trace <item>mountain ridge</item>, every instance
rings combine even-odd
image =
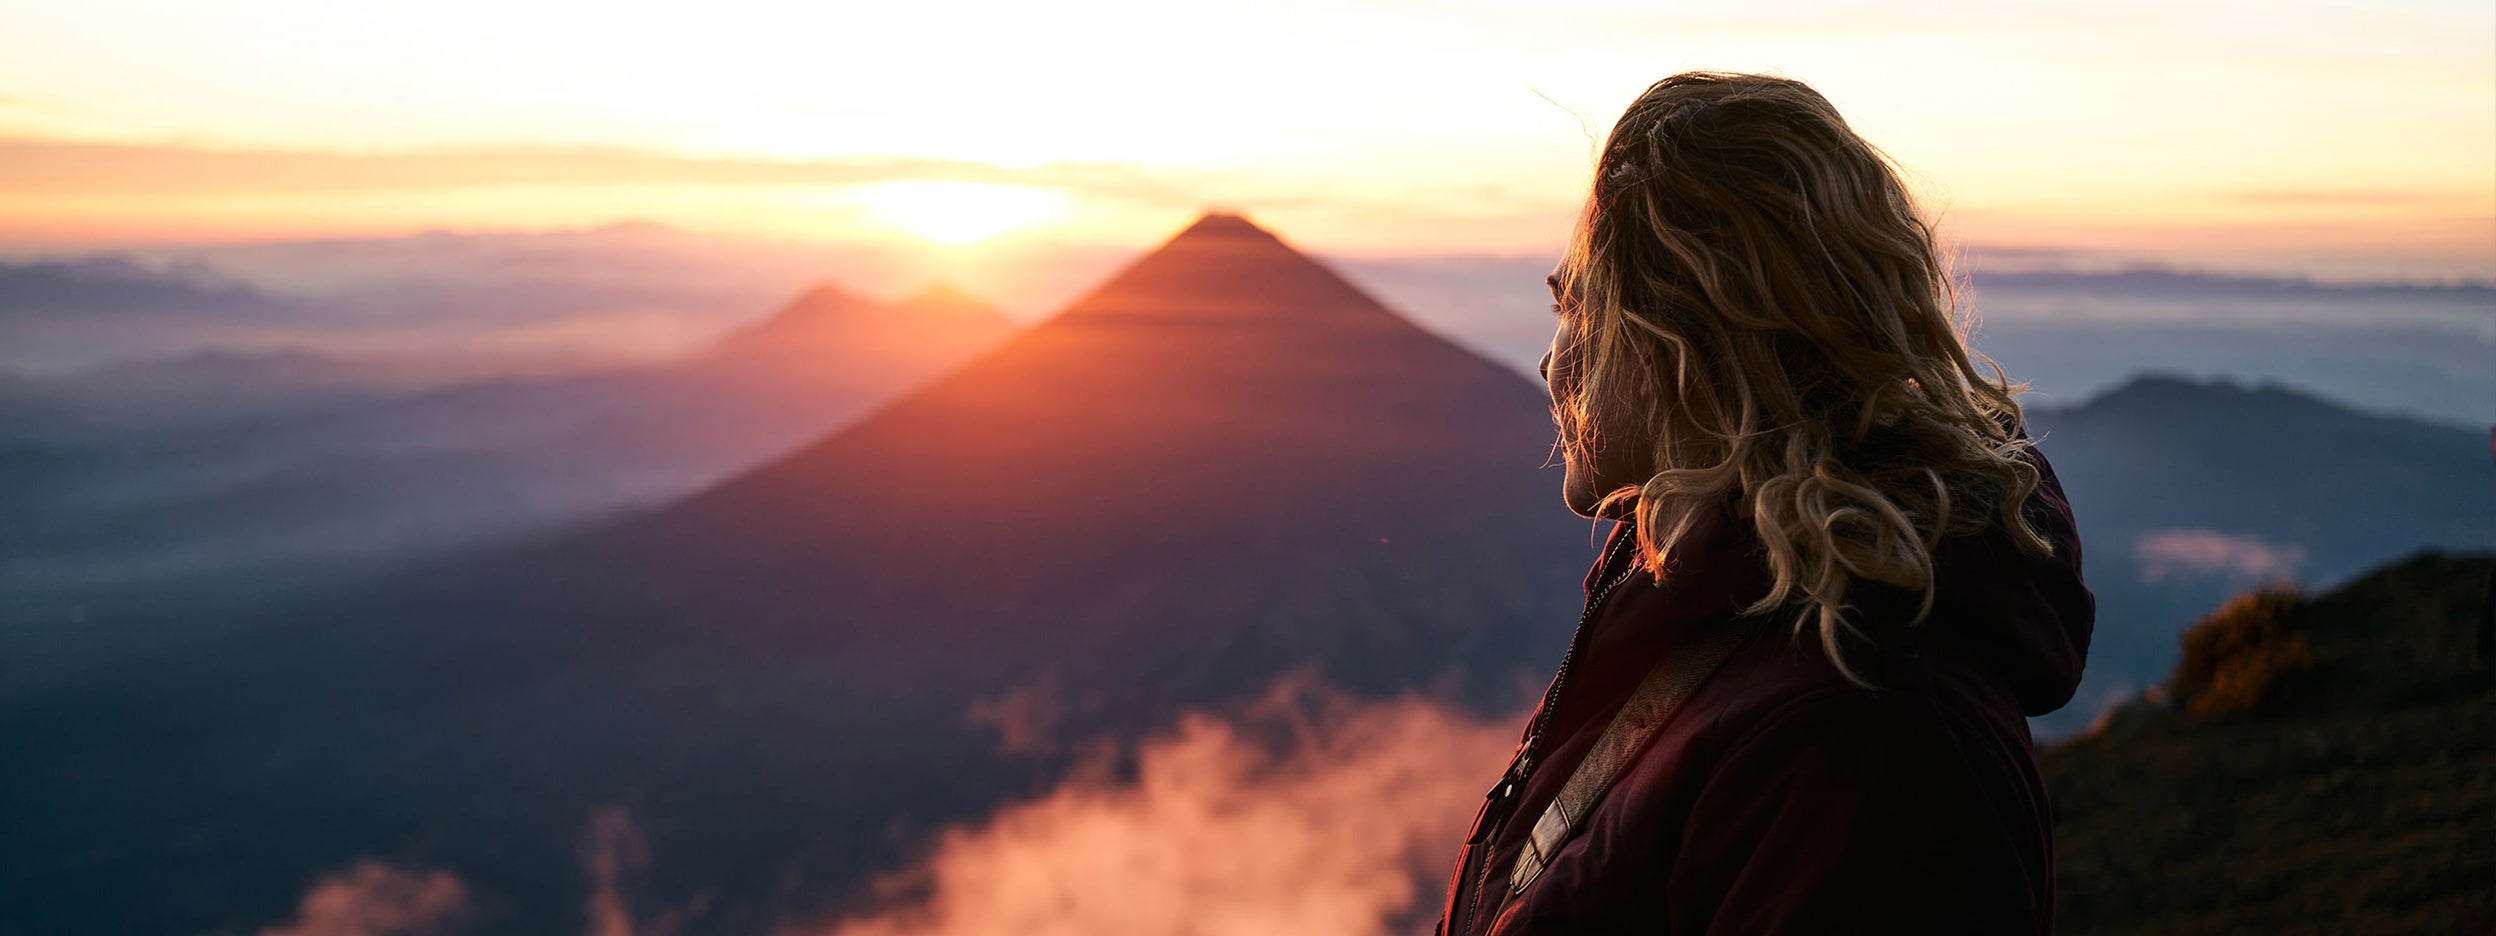
[[[2193,617],[2253,581],[2282,576],[2309,582],[2333,582],[2423,547],[2496,549],[2496,487],[2487,482],[2491,457],[2488,432],[2404,417],[2365,413],[2291,389],[2151,376],[2071,408],[2030,408],[2029,429],[2061,477],[2088,551],[2088,576],[2099,597],[2099,631],[2080,699],[2043,722],[2046,735],[2078,730],[2103,703],[2162,676],[2174,654],[2174,633]]]

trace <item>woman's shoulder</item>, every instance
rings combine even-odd
[[[1802,749],[1851,750],[1868,745],[1878,749],[1908,750],[1944,743],[1955,749],[1973,744],[2005,745],[2024,741],[2025,735],[2012,736],[2023,722],[2015,694],[1999,691],[1994,675],[1980,671],[1965,651],[1912,630],[1881,634],[1847,648],[1853,677],[1838,670],[1816,639],[1794,637],[1791,630],[1754,621],[1757,632],[1743,651],[1730,658],[1693,703],[1703,714],[1695,741],[1716,756],[1739,756],[1764,750],[1791,753]]]
[[[1936,695],[1929,684],[1865,686],[1851,681],[1834,669],[1818,646],[1785,647],[1783,641],[1770,637],[1760,642],[1777,646],[1754,646],[1744,654],[1738,670],[1730,660],[1721,687],[1724,691],[1711,707],[1712,721],[1723,745],[1730,747],[1761,737],[1787,737],[1840,727],[1855,731],[1920,732],[1940,722],[1939,710],[1955,703]]]
[[[1791,628],[1756,619],[1728,622],[1725,626],[1750,628],[1753,632],[1743,650],[1729,659],[1709,688],[1718,690],[1711,709],[1722,719],[1745,726],[1765,725],[1798,719],[1809,721],[1855,712],[1890,708],[1899,694],[1896,688],[1858,684],[1838,669],[1813,635],[1797,635]],[[1876,654],[1886,654],[1888,647],[1868,643],[1848,648],[1850,664],[1862,671]]]

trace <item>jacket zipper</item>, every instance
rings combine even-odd
[[[1628,580],[1640,567],[1632,561],[1616,576],[1599,580],[1596,588],[1588,596],[1570,643],[1526,737],[1502,782],[1493,791],[1508,797],[1521,796],[1524,783],[1529,778],[1552,714],[1575,659],[1580,655],[1595,613],[1611,591]],[[1500,814],[1497,824],[1485,834],[1482,846],[1482,867],[1471,892],[1462,926],[1449,932],[1449,936],[1470,936],[1479,908],[1482,894],[1490,879],[1498,834],[1514,811],[1512,802]],[[1636,540],[1634,529],[1620,534],[1620,542],[1604,554],[1602,567],[1608,569],[1624,551],[1634,551]]]

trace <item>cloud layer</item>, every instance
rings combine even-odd
[[[1435,917],[1442,878],[1479,797],[1511,748],[1520,719],[1481,720],[1424,699],[1363,702],[1294,678],[1232,718],[1191,711],[1173,731],[1141,743],[1129,778],[1105,763],[1090,764],[1044,797],[1004,808],[983,822],[942,832],[924,864],[879,881],[884,908],[823,927],[789,930],[791,936],[955,936],[959,934],[1283,933],[1352,936],[1406,931]]]
[[[969,936],[973,934],[1147,934],[1373,936],[1427,929],[1438,912],[1447,867],[1481,794],[1504,763],[1525,713],[1487,720],[1415,695],[1380,701],[1350,697],[1301,674],[1285,678],[1264,696],[1230,712],[1189,711],[1169,730],[1122,752],[1100,744],[1054,791],[936,835],[920,863],[874,881],[875,906],[844,919],[782,927],[780,936]],[[475,922],[469,887],[448,871],[406,869],[369,859],[315,881],[290,922],[262,929],[258,936],[444,936]],[[664,936],[708,909],[709,895],[656,915],[635,913],[631,891],[653,858],[647,841],[628,810],[608,806],[592,811],[578,853],[589,892],[583,902],[583,936]]]

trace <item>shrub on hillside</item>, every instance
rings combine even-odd
[[[2270,583],[2238,595],[2192,625],[2182,636],[2182,656],[2168,684],[2172,696],[2190,712],[2203,716],[2256,710],[2289,674],[2312,667],[2313,658],[2304,636],[2291,630],[2290,619],[2309,602],[2304,592],[2290,583]]]

